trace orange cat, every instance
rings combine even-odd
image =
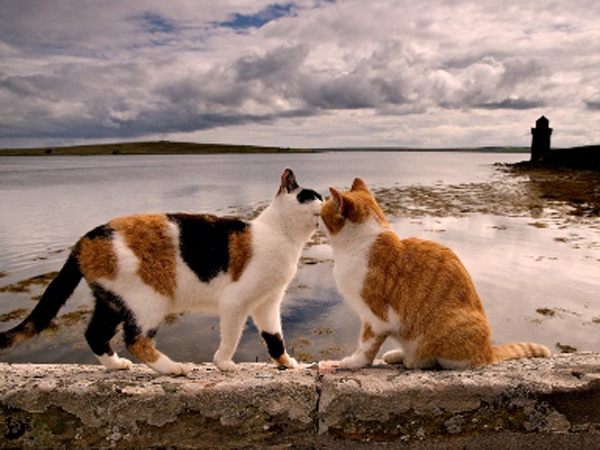
[[[357,177],[350,192],[341,193],[331,188],[331,198],[322,206],[321,215],[333,249],[335,262],[334,275],[339,290],[360,316],[363,322],[359,347],[353,355],[342,360],[339,366],[351,369],[363,367],[371,364],[385,339],[390,336],[398,339],[403,349],[389,352],[384,355],[384,360],[389,363],[403,362],[407,369],[443,368],[460,369],[481,366],[508,359],[550,356],[550,351],[540,344],[528,343],[507,344],[493,347],[490,342],[490,329],[479,297],[468,273],[456,255],[448,248],[433,242],[413,238],[401,240],[395,234],[381,209],[363,181]]]

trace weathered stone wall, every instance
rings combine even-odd
[[[107,372],[100,366],[0,364],[0,447],[178,447],[182,448],[266,446],[287,444],[299,448],[358,448],[377,441],[383,446],[402,443],[408,448],[600,448],[600,354],[582,353],[539,359],[508,362],[473,371],[406,371],[399,367],[382,365],[359,371],[342,371],[325,362],[302,369],[281,371],[267,364],[243,364],[235,374],[218,372],[212,365],[196,365],[187,379],[158,376],[140,364],[129,372]]]

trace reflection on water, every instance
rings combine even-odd
[[[495,198],[473,197],[473,189],[487,192],[482,183],[501,183],[491,163],[520,161],[525,155],[491,155],[468,153],[350,153],[306,155],[232,155],[113,157],[0,158],[0,274],[0,316],[5,320],[0,329],[7,329],[19,321],[8,313],[33,307],[43,288],[34,283],[24,292],[2,289],[60,268],[71,245],[88,230],[116,216],[140,212],[163,211],[190,211],[226,214],[251,212],[273,197],[282,168],[293,167],[301,184],[326,194],[329,186],[346,189],[357,175],[380,191],[409,187],[423,207],[418,215],[402,210],[391,218],[395,231],[402,237],[414,236],[437,241],[454,249],[470,272],[481,297],[497,343],[526,340],[540,342],[558,352],[558,347],[600,351],[600,237],[597,223],[557,221],[526,209],[518,214],[503,214],[503,209],[481,207]],[[289,349],[303,360],[341,358],[354,350],[360,327],[359,319],[338,294],[333,279],[331,247],[323,242],[307,247],[298,272],[288,290],[282,308],[285,338]],[[64,309],[54,329],[3,353],[0,360],[12,362],[96,362],[83,337],[91,306],[89,290],[82,283]],[[169,321],[159,332],[156,345],[175,360],[199,362],[211,360],[219,340],[218,318],[188,313]],[[250,320],[235,357],[236,361],[268,361],[268,354]],[[467,190],[462,194],[443,201],[453,202],[459,197],[456,213],[432,215],[430,186],[441,192]],[[406,196],[387,196],[389,202],[405,202]],[[126,353],[119,339],[115,339],[115,350]],[[464,207],[470,202],[478,208]]]

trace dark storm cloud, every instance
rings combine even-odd
[[[596,101],[589,100],[591,101],[589,101],[584,102],[586,103],[586,107],[590,110],[596,111],[600,111],[600,100]]]
[[[300,75],[300,71],[309,53],[309,49],[304,44],[291,47],[281,47],[273,50],[262,55],[249,55],[241,58],[233,63],[231,69],[236,75],[235,79],[241,83],[257,81],[267,86],[272,82],[276,83],[274,87],[278,88],[287,81],[292,81]]]
[[[504,71],[499,81],[500,86],[507,87],[513,87],[525,82],[538,79],[539,77],[548,73],[548,72],[542,64],[533,58],[514,58],[508,57],[503,62]]]
[[[523,99],[504,99],[503,101],[476,105],[474,106],[478,108],[495,110],[496,109],[504,109],[523,110],[539,108],[544,106],[544,102],[538,101],[534,101]]]
[[[430,101],[427,75],[434,74],[433,68],[416,71],[405,65],[405,73],[398,73],[394,62],[405,57],[401,46],[391,52],[386,43],[348,67],[348,72],[320,71],[306,64],[311,49],[306,45],[284,46],[261,53],[246,54],[228,63],[216,64],[204,71],[193,71],[181,76],[175,64],[170,75],[163,74],[160,81],[151,84],[151,79],[165,69],[151,63],[112,64],[108,62],[95,66],[57,65],[53,74],[1,78],[0,83],[0,97],[11,97],[21,103],[23,117],[34,108],[38,113],[53,112],[42,121],[29,121],[25,127],[0,127],[2,135],[10,137],[24,137],[34,129],[37,136],[44,137],[71,136],[76,137],[134,137],[152,133],[185,132],[251,123],[266,123],[282,117],[306,116],[329,110],[349,110],[372,109],[392,114],[406,106],[417,107],[421,101]],[[440,95],[433,99],[441,107],[453,109],[472,107],[491,109],[526,109],[542,106],[544,102],[501,98],[507,86],[512,87],[536,77],[540,70],[535,62],[510,60],[504,63],[487,59],[447,74],[452,83],[440,85]],[[175,29],[155,16],[145,15],[137,19],[154,32],[171,32]],[[260,105],[259,111],[246,111],[249,103]],[[73,118],[72,111],[81,112]]]
[[[34,128],[38,137],[55,138],[76,138],[137,137],[153,133],[186,132],[253,123],[267,123],[281,118],[304,117],[312,114],[312,107],[304,102],[299,102],[299,107],[279,109],[272,102],[287,95],[295,98],[296,87],[293,79],[308,52],[303,47],[278,48],[264,55],[245,56],[229,64],[215,66],[204,72],[196,72],[184,76],[174,73],[149,87],[149,80],[162,64],[150,65],[132,63],[87,67],[63,65],[51,76],[0,77],[0,99],[12,100],[13,108],[25,121],[18,123],[0,123],[0,136],[15,138],[30,136]],[[243,105],[250,101],[260,102],[264,110],[250,113],[243,112]]]

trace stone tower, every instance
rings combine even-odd
[[[550,140],[553,129],[549,127],[549,121],[545,116],[541,116],[536,122],[536,127],[531,129],[532,138],[531,151],[531,162],[541,162],[545,160],[549,154],[550,150]]]

